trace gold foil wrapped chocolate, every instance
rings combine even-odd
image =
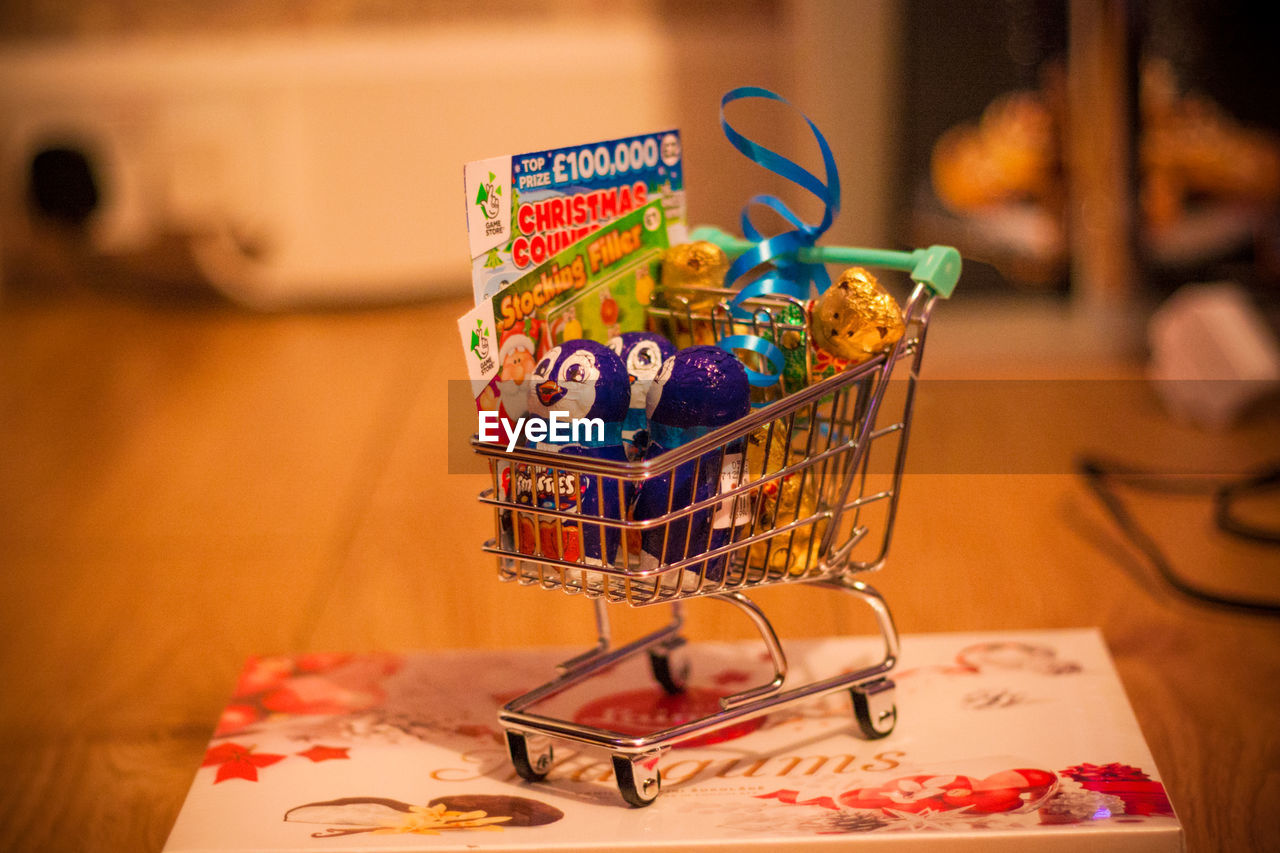
[[[904,321],[899,307],[894,299],[865,268],[854,267],[847,270],[813,305],[810,320],[810,335],[817,348],[848,363],[858,363],[888,349],[899,340],[904,332]]]
[[[674,313],[674,328],[665,331],[678,346],[715,343],[714,325],[710,318],[720,296],[712,291],[724,287],[724,278],[730,264],[728,257],[720,247],[708,241],[696,241],[670,247],[664,256],[661,270],[664,305]]]
[[[816,470],[801,469],[770,480],[760,486],[757,492],[754,532],[766,532],[811,518],[817,513]],[[747,565],[751,569],[766,569],[777,576],[784,572],[798,577],[808,571],[819,550],[821,538],[828,522],[824,518],[812,523],[805,524],[750,546]],[[785,422],[779,420],[770,427],[762,427],[747,438],[747,471],[759,479],[765,479],[797,463],[804,455],[799,449],[789,449],[789,438]]]
[[[720,247],[707,240],[670,246],[663,259],[662,266],[662,281],[667,289],[689,288],[723,288],[725,274],[729,266],[729,259]]]

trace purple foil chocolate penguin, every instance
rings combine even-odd
[[[647,441],[647,424],[646,401],[648,391],[654,379],[665,360],[676,353],[675,345],[658,333],[636,331],[623,333],[608,340],[608,346],[622,358],[627,370],[630,383],[630,404],[621,434],[629,456],[632,460],[642,458]]]
[[[694,346],[682,350],[664,362],[648,392],[646,403],[649,437],[645,458],[653,458],[745,416],[750,411],[750,386],[744,367],[733,354],[714,346]],[[633,506],[633,518],[639,520],[656,518],[711,498],[721,489],[722,468],[728,468],[733,455],[740,466],[742,449],[720,446],[676,468],[672,473],[648,479],[640,489]],[[642,566],[669,564],[712,550],[728,543],[731,521],[720,521],[721,513],[706,508],[646,531],[642,537]],[[707,579],[721,580],[726,560],[722,557],[686,567],[686,579],[694,580],[704,565]]]
[[[529,398],[530,414],[547,424],[547,436],[535,446],[540,450],[552,450],[567,455],[626,461],[621,433],[629,402],[629,382],[623,361],[608,347],[592,340],[569,340],[545,353],[534,369]],[[535,499],[538,507],[578,512],[583,516],[620,520],[625,497],[621,495],[619,481],[610,477],[578,476],[565,470],[538,466],[535,477]],[[577,526],[545,516],[539,523],[538,537],[542,556],[574,562],[584,555],[589,561],[613,560],[620,540],[619,528],[585,523],[579,547]]]

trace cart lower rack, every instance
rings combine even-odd
[[[745,417],[650,460],[626,463],[473,442],[475,451],[489,460],[492,485],[479,498],[494,511],[495,535],[483,548],[498,556],[501,579],[594,600],[598,641],[594,648],[560,665],[557,678],[508,703],[499,713],[513,766],[526,781],[542,780],[553,764],[553,741],[561,739],[610,751],[620,794],[633,806],[649,805],[660,792],[659,758],[671,745],[816,696],[848,690],[859,734],[870,739],[889,735],[897,721],[893,682],[888,677],[898,656],[897,632],[884,598],[855,576],[884,564],[896,514],[916,386],[930,316],[938,295],[947,296],[958,275],[959,256],[948,248],[941,286],[921,270],[921,256],[935,267],[942,247],[911,253],[865,252],[863,261],[908,270],[917,281],[904,306],[905,333],[890,351],[758,408]],[[670,694],[684,691],[689,669],[685,647],[683,603],[691,598],[711,598],[734,606],[756,627],[773,667],[772,680],[721,699],[717,713],[642,735],[606,730],[535,712],[535,706],[631,656],[647,654],[654,679]],[[803,583],[853,596],[870,607],[885,643],[880,662],[817,682],[789,685],[785,651],[766,615],[746,593],[758,586]],[[805,346],[804,306],[789,297],[765,295],[731,307],[732,292],[661,293],[650,308],[650,323],[673,339],[721,339],[741,333],[760,335],[786,349]],[[607,609],[616,605],[638,606],[670,605],[671,620],[659,630],[617,647],[612,643]],[[624,511],[640,486],[665,483],[666,511],[653,518],[633,519]],[[574,495],[594,489],[592,506],[533,499],[562,488]]]

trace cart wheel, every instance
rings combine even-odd
[[[855,719],[863,739],[872,740],[883,738],[892,732],[896,723],[896,706],[893,700],[895,686],[893,680],[883,678],[850,688]]]
[[[643,807],[649,805],[655,801],[660,791],[661,775],[656,766],[657,755],[632,756],[613,754],[612,760],[618,788],[624,800],[633,807]]]
[[[515,769],[522,778],[531,782],[541,781],[550,769],[553,761],[553,750],[550,740],[546,739],[545,747],[532,755],[528,736],[522,732],[507,730],[506,737],[509,755]]]
[[[691,663],[686,647],[686,641],[681,637],[649,650],[651,668],[654,678],[668,694],[675,695],[684,693],[687,687]]]

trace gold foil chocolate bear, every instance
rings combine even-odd
[[[708,241],[697,241],[673,246],[664,255],[661,271],[664,303],[676,314],[672,329],[663,330],[671,340],[681,347],[693,344],[714,344],[716,338],[711,318],[712,310],[721,297],[711,290],[724,288],[724,277],[730,265],[728,257],[720,247]]]
[[[809,323],[812,343],[825,353],[852,364],[861,362],[888,349],[902,337],[905,323],[897,303],[870,272],[860,267],[852,267],[845,271],[838,281],[829,288],[812,305]]]
[[[719,288],[723,286],[725,274],[729,266],[728,258],[720,247],[706,240],[670,246],[662,261],[662,281],[665,288]]]

